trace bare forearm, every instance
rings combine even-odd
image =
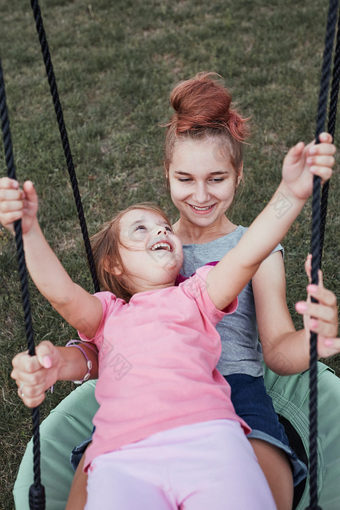
[[[58,312],[68,323],[88,337],[92,338],[96,331],[102,316],[102,308],[100,302],[72,280],[67,273],[47,242],[43,234],[37,221],[36,221],[28,233],[24,235],[24,245],[28,269],[33,280],[39,290]]]
[[[57,308],[66,303],[71,299],[75,285],[61,264],[49,245],[44,236],[37,221],[36,221],[28,233],[23,236],[26,261],[28,269],[33,280],[39,290],[53,306]]]
[[[253,222],[249,228],[235,248],[238,253],[238,258],[244,266],[252,268],[259,265],[270,253],[275,246],[279,243],[286,234],[292,224],[303,208],[305,201],[304,199],[299,199],[293,196],[286,184],[282,181],[269,203]]]
[[[209,273],[207,279],[208,291],[211,298],[217,307],[221,309],[228,305],[254,275],[262,262],[282,239],[303,207],[305,201],[292,196],[286,184],[282,181],[270,202],[255,220],[235,247],[229,251],[215,267]]]

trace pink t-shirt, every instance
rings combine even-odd
[[[237,308],[237,299],[223,312],[217,309],[209,297],[206,286],[206,277],[212,266],[203,266],[191,277],[179,285],[154,291],[148,291],[135,294],[128,303],[108,291],[95,294],[103,305],[103,318],[93,341],[99,350],[99,377],[94,394],[100,406],[92,422],[96,427],[91,444],[86,451],[85,470],[93,459],[99,455],[143,439],[157,432],[189,424],[218,419],[230,419],[240,422],[246,434],[250,432],[248,425],[236,415],[230,397],[230,387],[223,377],[215,368],[221,353],[221,342],[215,326],[226,313],[232,313]],[[90,340],[80,335],[84,341]]]

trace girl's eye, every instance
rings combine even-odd
[[[167,231],[172,232],[172,228],[169,226],[167,226],[165,227]]]
[[[221,178],[213,178],[208,180],[211,182],[221,182],[225,179]],[[190,178],[179,178],[178,180],[181,182],[189,182],[193,180]]]
[[[146,230],[146,227],[143,225],[138,225],[135,230],[137,231],[138,230]]]

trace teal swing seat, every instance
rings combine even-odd
[[[74,472],[69,460],[72,448],[90,436],[92,429],[92,419],[98,407],[94,395],[95,381],[88,381],[70,393],[50,414],[41,424],[41,462],[42,482],[46,489],[46,510],[64,510],[67,500]],[[319,504],[323,510],[340,510],[340,442],[338,432],[340,420],[340,380],[326,364],[318,362],[319,413],[318,436],[318,480]],[[268,393],[271,397],[276,411],[282,419],[293,447],[297,449],[299,454],[308,456],[309,436],[308,402],[309,398],[309,371],[297,375],[282,377],[265,368],[265,381]],[[17,510],[29,510],[28,491],[33,479],[32,439],[28,445],[20,466],[13,493]],[[309,496],[308,478],[299,490],[298,501],[294,507],[299,510],[303,510],[308,506]]]

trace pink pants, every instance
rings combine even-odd
[[[85,510],[229,510],[275,510],[276,508],[271,492],[251,446],[239,424],[230,420],[215,420],[176,428],[157,433],[144,440],[123,447],[119,450],[101,455],[94,460],[88,472],[88,498]]]

